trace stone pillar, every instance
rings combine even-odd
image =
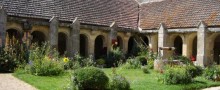
[[[49,43],[52,49],[53,48],[58,48],[58,33],[59,21],[57,17],[52,17],[49,22],[50,22],[50,26],[49,37]]]
[[[189,41],[188,39],[185,34],[184,36],[182,50],[182,55],[185,56],[190,57],[189,54],[189,49],[188,46],[189,48],[189,43],[190,39]]]
[[[201,21],[198,28],[197,35],[197,56],[196,60],[197,58],[196,64],[200,66],[205,66],[206,65],[205,61],[206,62],[207,55],[206,54],[206,25],[204,24],[205,23]]]
[[[166,47],[167,43],[166,44],[167,40],[166,41],[167,38],[167,31],[164,26],[162,22],[161,24],[158,32],[158,47]],[[166,54],[164,54],[168,51],[160,50],[160,51],[159,53],[159,49],[158,52],[163,60],[164,59],[166,58]]]
[[[94,55],[95,51],[94,48],[95,50],[95,37],[93,36],[92,35],[90,39],[89,37],[88,44],[88,54],[89,56],[93,56],[94,59],[95,57],[94,58],[95,53]]]
[[[158,50],[158,41],[157,43],[158,39],[157,40],[158,36],[156,35],[152,35],[151,33],[149,41],[149,45],[150,49],[154,52],[157,52]]]
[[[107,56],[108,56],[110,52],[113,45],[113,43],[117,41],[118,43],[117,38],[117,31],[116,31],[118,26],[117,25],[114,21],[110,26],[110,28],[111,28],[108,36],[108,40],[107,51]]]
[[[4,47],[5,46],[6,36],[6,30],[7,18],[7,14],[3,7],[1,5],[0,7],[0,47]]]
[[[80,21],[79,23],[77,16],[73,22],[72,21],[71,27],[70,36],[70,40],[71,48],[70,46],[71,52],[70,51],[71,56],[74,56],[75,53],[79,53],[79,51],[80,45],[79,47],[80,43],[80,40],[79,42],[80,38]]]
[[[128,51],[128,44],[130,35],[129,38],[127,34],[124,38],[123,36],[124,40],[123,41],[123,51],[124,55],[126,55]]]
[[[24,30],[23,34],[22,41],[26,43],[27,48],[29,48],[29,47],[31,44],[31,34],[32,26],[30,22],[26,20],[24,20],[22,29]]]

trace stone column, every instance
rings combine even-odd
[[[5,46],[6,36],[6,30],[7,18],[7,14],[3,7],[1,5],[0,7],[0,47],[4,47]]]
[[[166,47],[167,45],[167,31],[164,26],[162,22],[158,31],[158,47]],[[158,52],[163,60],[164,59],[166,58],[166,53],[165,55],[166,51],[162,50],[160,50],[160,53],[158,48]]]
[[[206,25],[204,24],[205,23],[201,21],[198,28],[197,35],[197,56],[196,60],[197,58],[196,64],[200,66],[205,66],[206,65],[205,61],[206,62],[207,55],[206,54]]]
[[[88,38],[88,54],[89,56],[93,56],[94,59],[95,57],[94,58],[95,53],[94,55],[95,52],[94,48],[95,50],[95,37],[93,36],[90,37],[92,38]]]
[[[157,52],[158,50],[158,41],[157,43],[158,39],[157,40],[158,36],[156,35],[152,35],[151,33],[149,41],[149,45],[150,49],[154,52]]]
[[[107,52],[107,56],[108,56],[110,52],[113,45],[113,41],[117,41],[117,31],[116,31],[118,26],[117,25],[114,21],[110,26],[110,31],[108,35],[108,39]]]
[[[57,17],[52,17],[49,22],[50,22],[50,26],[49,37],[49,43],[51,47],[52,48],[56,48],[57,50],[58,46],[58,33],[59,21]]]
[[[29,47],[31,44],[31,34],[32,26],[30,22],[26,20],[24,20],[23,24],[23,28],[22,29],[24,30],[23,34],[22,41],[26,43],[27,48],[29,48]]]
[[[131,36],[125,35],[126,36],[122,38],[124,38],[123,43],[123,54],[126,55],[128,51],[128,47],[129,37]],[[128,34],[128,33],[127,32],[127,34]]]
[[[70,47],[71,51],[70,53],[72,57],[73,56],[74,56],[75,53],[79,53],[80,43],[79,38],[80,40],[80,21],[79,23],[77,16],[73,22],[72,21],[70,34],[70,39],[71,49]]]
[[[188,46],[189,48],[189,43],[190,39],[189,41],[188,39],[185,34],[184,36],[182,50],[182,55],[185,56],[190,57],[189,54],[189,49]]]

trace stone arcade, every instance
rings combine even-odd
[[[182,55],[189,57],[193,56],[197,59],[195,63],[202,66],[206,66],[215,63],[220,64],[220,0],[157,0],[157,2],[139,3],[135,0],[0,0],[0,46],[6,46],[15,44],[15,40],[26,42],[28,44],[36,42],[40,44],[41,42],[48,41],[52,47],[57,48],[62,55],[66,50],[68,56],[72,56],[75,52],[79,52],[83,56],[93,55],[96,59],[103,55],[107,55],[112,45],[112,41],[117,41],[124,54],[130,53],[135,43],[135,38],[142,38],[145,43],[155,52],[157,52],[159,47],[175,47],[176,49],[175,54]],[[174,52],[166,51],[162,51],[163,58],[169,57]]]

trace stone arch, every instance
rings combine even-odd
[[[58,50],[60,55],[64,55],[67,49],[67,40],[68,38],[66,34],[62,32],[59,32],[58,35]]]
[[[10,29],[6,30],[6,46],[10,45],[14,45],[18,43],[21,43],[22,41],[22,36],[23,36],[21,32],[18,31],[20,30],[14,29]]]
[[[31,43],[38,43],[36,44],[41,45],[46,41],[45,37],[46,38],[43,32],[38,31],[34,31],[31,33],[32,37]]]
[[[127,53],[129,56],[131,55],[138,54],[136,53],[135,52],[137,45],[135,42],[135,38],[132,36],[131,36],[128,41],[128,49]]]
[[[215,63],[219,65],[220,63],[220,35],[219,35],[215,37],[214,41],[213,54],[213,59]]]
[[[149,46],[149,42],[150,40],[147,36],[143,36],[140,38],[144,41],[142,41],[143,45],[145,45]]]
[[[207,38],[207,42],[205,42],[209,44],[207,46],[206,44],[207,52],[207,56],[209,65],[210,64],[214,63],[212,62],[219,63],[215,61],[217,61],[219,57],[218,56],[218,48],[217,48],[219,44],[218,45],[218,41],[220,34],[220,33],[211,33],[213,34],[209,34]]]
[[[195,37],[194,38],[192,42],[192,56],[195,57],[197,56],[197,36]]]
[[[22,25],[14,22],[9,22],[8,21],[6,30],[13,29],[14,29],[21,33],[23,32],[22,27]]]
[[[118,47],[121,49],[123,49],[123,41],[121,37],[122,36],[117,36]]]
[[[197,47],[197,40],[196,36],[197,38],[197,33],[190,33],[186,35],[185,36],[184,40],[185,38],[184,42],[186,46],[187,44],[187,48],[184,49],[187,49],[187,53],[186,56],[190,58],[192,56],[193,56],[193,50],[195,55],[195,52],[196,52],[198,51],[194,48],[192,47],[195,46]],[[194,56],[194,58],[195,57],[197,56]],[[193,43],[194,41],[194,45]],[[195,41],[195,39],[196,39],[196,40]],[[195,51],[195,50],[196,50],[197,51]]]
[[[181,37],[180,36],[176,36],[174,40],[175,54],[178,55],[182,55],[183,43],[183,41]]]
[[[170,35],[169,38],[170,39],[168,43],[169,46],[174,46],[174,42],[177,37],[180,37],[182,41],[183,42],[185,38],[184,37],[182,34],[172,34],[174,35]]]
[[[80,34],[80,55],[86,57],[88,56],[88,36],[87,36],[84,34]]]
[[[103,35],[100,35],[96,37],[95,42],[95,46],[94,50],[95,54],[94,52],[95,56],[95,59],[97,59],[105,57],[107,54],[107,47],[104,47],[104,44],[105,40],[104,42],[105,38]]]

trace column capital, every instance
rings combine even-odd
[[[77,27],[80,26],[80,20],[79,22],[78,17],[75,17],[75,18],[72,22],[70,26],[72,28],[76,27],[77,25]]]
[[[0,13],[3,14],[7,15],[7,13],[3,6],[0,6]]]
[[[200,21],[198,25],[198,28],[206,28],[206,25],[204,21]]]
[[[54,17],[50,18],[49,22],[52,23],[58,23],[59,21],[58,17],[52,16]]]
[[[118,24],[114,21],[114,23],[113,21],[109,27],[112,28],[118,28]]]
[[[164,23],[160,23],[160,25],[158,33],[167,33],[165,24]]]

